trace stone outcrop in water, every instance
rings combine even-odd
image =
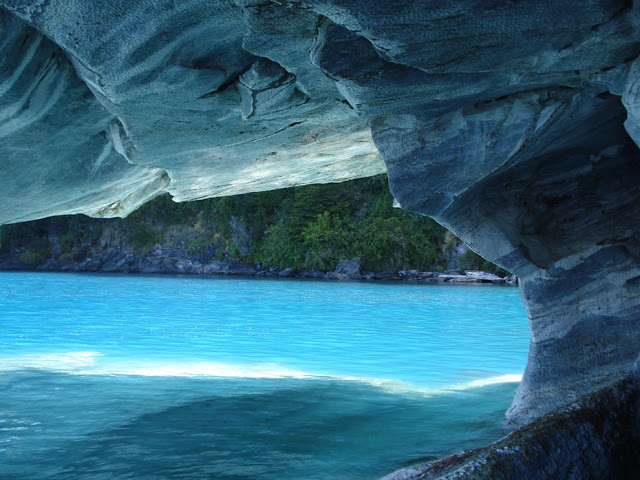
[[[487,447],[460,453],[436,462],[405,468],[387,476],[382,480],[444,480],[448,479],[539,480],[566,478],[575,479],[635,479],[640,468],[640,360],[635,369],[627,378],[545,416]]]
[[[371,175],[383,169],[371,140],[383,156],[394,196],[403,208],[434,217],[484,256],[517,274],[533,328],[529,363],[508,419],[523,424],[620,378],[629,368],[639,348],[640,269],[639,265],[640,143],[640,24],[638,2],[609,0],[492,2],[468,0],[444,3],[431,0],[382,2],[374,0],[101,1],[92,2],[1,0],[0,23],[0,156],[4,187],[0,222],[14,222],[56,214],[82,212],[98,216],[121,215],[165,190],[182,200]]]

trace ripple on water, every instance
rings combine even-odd
[[[359,479],[377,478],[410,462],[431,459],[491,442],[503,435],[502,421],[525,365],[529,340],[527,320],[516,289],[506,288],[309,282],[205,278],[36,274],[0,274],[0,392],[0,477],[18,480],[64,479],[251,478]]]

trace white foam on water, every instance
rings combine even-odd
[[[286,368],[276,364],[236,365],[204,362],[184,363],[177,363],[146,362],[136,365],[119,364],[116,362],[99,370],[88,370],[81,373],[90,374],[131,375],[140,376],[203,377],[210,377],[267,379],[288,378],[308,378],[314,375],[302,371]]]
[[[35,369],[73,374],[88,375],[118,375],[192,377],[200,376],[211,377],[245,378],[306,378],[320,376],[270,363],[245,365],[239,364],[226,364],[206,362],[188,362],[180,363],[164,361],[111,359],[99,352],[83,351],[76,352],[37,354],[29,354],[10,357],[0,357],[0,371],[11,371],[29,369]]]
[[[79,352],[54,353],[42,354],[28,354],[11,357],[4,357],[0,356],[0,371],[7,371],[23,369],[41,369],[45,370],[69,373],[73,373],[79,369],[86,368],[96,365],[98,357],[102,356],[101,352],[84,351]]]
[[[509,374],[473,380],[465,383],[452,384],[442,387],[429,387],[417,385],[402,381],[385,379],[360,378],[350,377],[343,377],[338,379],[345,380],[353,380],[362,382],[380,388],[387,393],[403,395],[412,394],[417,394],[427,396],[439,395],[479,388],[492,385],[511,383],[519,383],[522,379],[522,374]]]
[[[342,376],[307,372],[289,368],[275,363],[253,364],[228,364],[208,362],[174,362],[150,360],[110,359],[100,352],[82,351],[76,352],[22,355],[13,357],[0,357],[0,371],[8,371],[26,369],[36,369],[80,375],[125,375],[155,377],[207,377],[265,379],[323,379],[363,383],[380,389],[389,394],[418,394],[427,396],[450,393],[506,383],[516,383],[522,381],[522,374],[509,374],[483,378],[436,388],[417,385],[399,380],[352,376]]]
[[[465,383],[450,386],[448,390],[465,390],[487,386],[506,383],[518,383],[522,381],[522,374],[508,374],[481,379],[475,380]]]

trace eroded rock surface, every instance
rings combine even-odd
[[[411,2],[390,11],[374,2],[359,2],[357,9],[344,2],[320,2],[325,16],[311,54],[315,64],[338,82],[347,99],[371,122],[374,141],[385,159],[394,196],[402,207],[434,218],[461,237],[475,250],[518,275],[522,282],[521,292],[530,316],[533,335],[529,364],[508,418],[519,425],[614,380],[628,370],[638,350],[640,331],[637,324],[640,303],[637,223],[640,195],[640,159],[636,143],[637,63],[640,36],[637,7],[629,2],[558,2],[542,5],[538,2],[497,3],[459,2],[445,8],[434,2]]]
[[[371,140],[384,158],[393,194],[403,208],[434,217],[480,253],[518,275],[533,329],[529,365],[508,417],[513,424],[525,423],[621,377],[630,368],[640,343],[640,283],[638,222],[640,205],[640,59],[640,6],[634,1],[594,0],[457,1],[301,0],[137,1],[0,0],[0,154],[4,191],[0,222],[12,222],[77,211],[103,216],[124,214],[160,192],[168,191],[179,201],[315,182],[337,181],[377,173],[384,170]]]
[[[460,236],[477,251],[518,275],[532,326],[531,354],[525,376],[508,417],[513,423],[522,424],[619,377],[629,368],[638,350],[640,331],[637,324],[640,303],[637,223],[640,194],[640,171],[637,145],[633,141],[635,118],[627,115],[624,105],[633,105],[635,58],[638,52],[637,8],[612,2],[554,2],[552,8],[528,2],[490,7],[467,2],[456,12],[424,9],[431,25],[445,25],[455,20],[456,30],[445,29],[427,34],[420,62],[406,65],[418,53],[392,49],[379,54],[385,60],[381,75],[396,88],[383,89],[368,75],[343,80],[371,120],[373,137],[386,162],[393,194],[403,208],[433,217]],[[355,34],[333,24],[341,33],[333,44],[329,34],[322,41],[326,60],[319,56],[320,65],[331,71],[344,37]],[[362,54],[368,58],[383,50],[374,41],[388,36],[382,24],[368,23],[371,46]],[[380,109],[390,90],[398,97],[410,92],[390,108]],[[358,69],[362,62],[355,60],[353,70],[341,63],[334,75]],[[546,23],[537,25],[532,17],[543,12],[548,15]],[[442,48],[446,42],[450,61],[442,63]],[[507,23],[494,22],[499,18],[509,18]]]
[[[9,189],[0,208],[0,223],[17,222],[54,215],[81,212],[96,216],[123,216],[154,196],[169,191],[177,202],[306,184],[345,180],[382,173],[385,169],[366,123],[345,101],[333,82],[312,65],[309,54],[319,15],[299,5],[293,10],[278,4],[222,1],[121,1],[73,2],[57,0],[49,2],[0,2],[0,101],[0,164]]]
[[[639,399],[638,389],[629,380],[625,380],[548,415],[524,427],[497,443],[479,450],[461,453],[427,465],[420,465],[402,470],[388,476],[383,480],[409,480],[482,479],[489,478],[498,480],[517,479],[552,479],[563,478],[586,479],[634,479],[640,467],[640,417],[637,407]]]

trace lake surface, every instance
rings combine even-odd
[[[526,314],[516,288],[485,285],[437,285],[323,282],[270,279],[0,272],[0,479],[329,479],[374,479],[417,461],[427,461],[464,449],[485,445],[504,435],[503,419],[526,363],[529,335]]]

